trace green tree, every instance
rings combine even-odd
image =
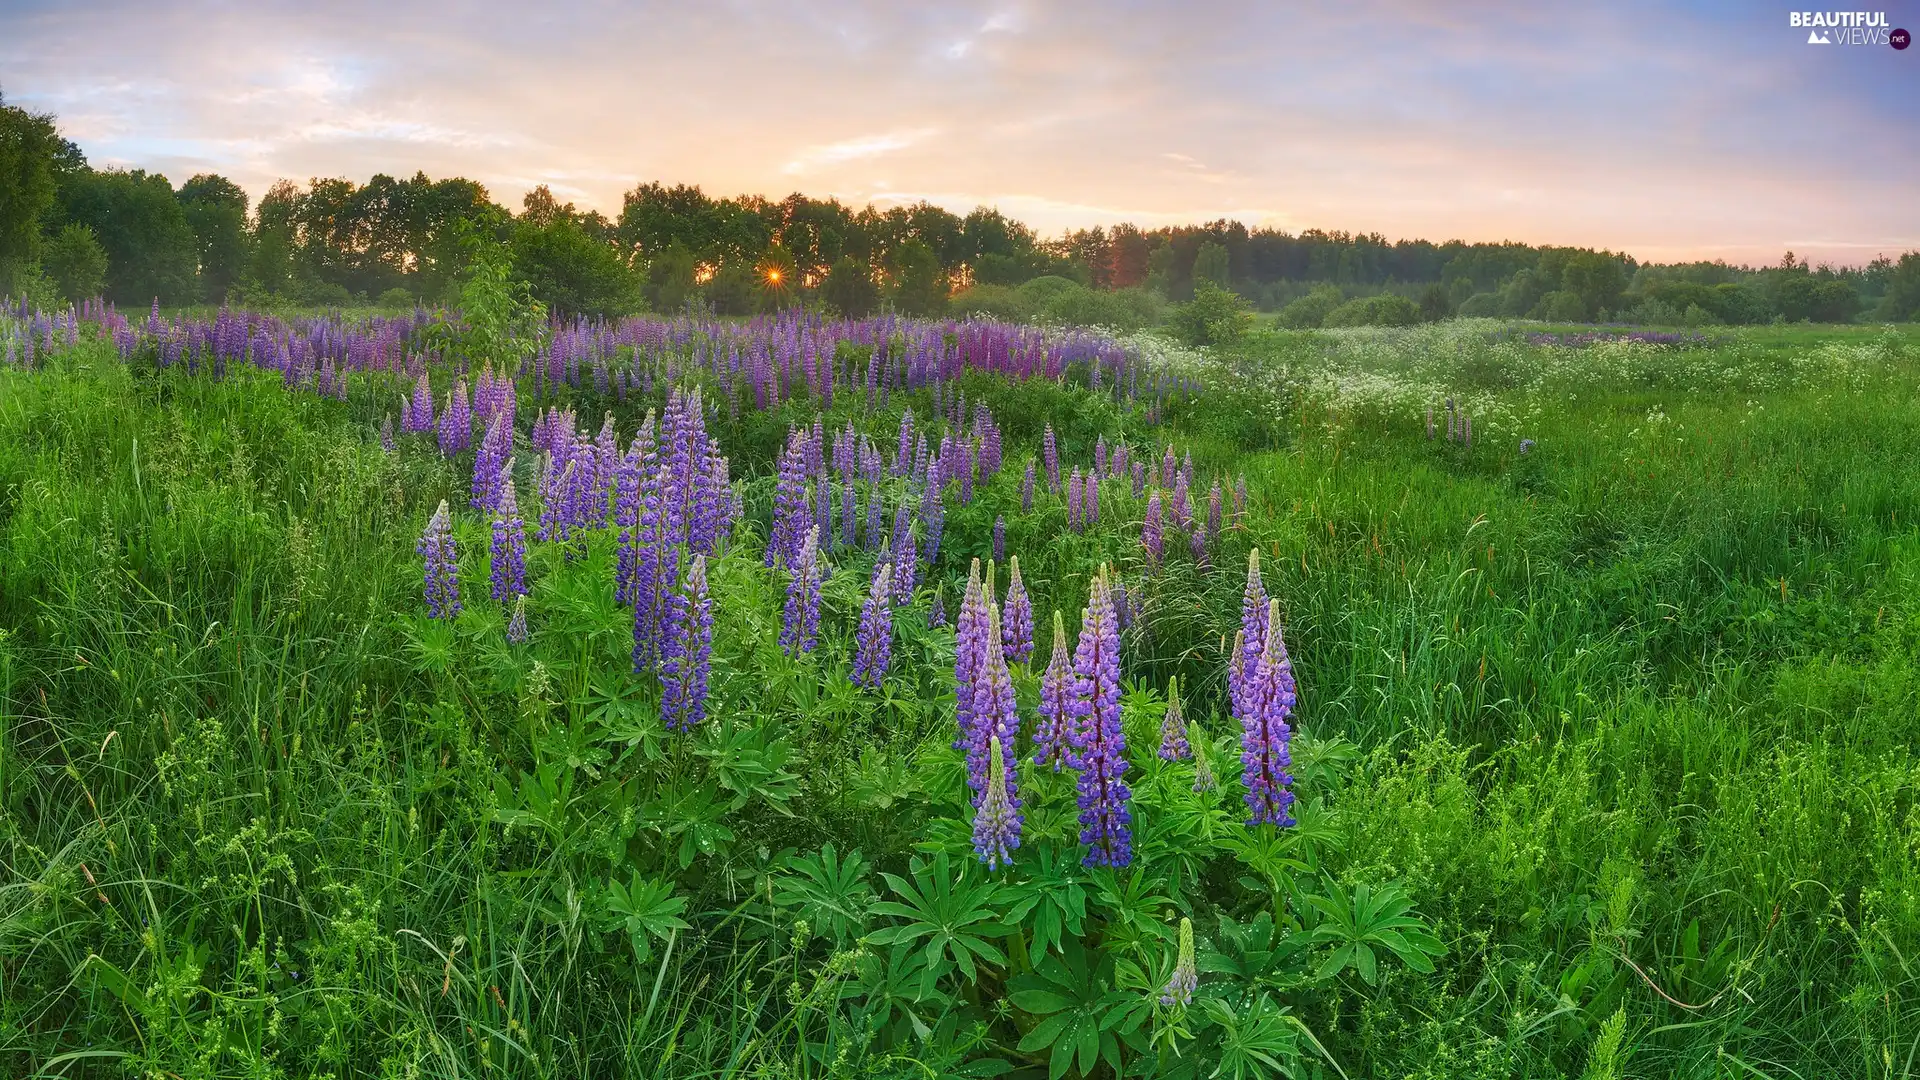
[[[697,258],[685,244],[675,241],[657,254],[647,264],[643,289],[646,300],[654,311],[665,313],[678,313],[695,294],[696,284]]]
[[[893,279],[891,297],[897,309],[909,315],[928,316],[940,314],[945,308],[946,293],[938,259],[930,246],[916,238],[903,241],[894,251],[890,261]]]
[[[1432,283],[1422,292],[1420,303],[1421,318],[1425,321],[1438,321],[1449,317],[1453,312],[1454,304],[1447,288],[1439,283]]]
[[[1329,312],[1322,325],[1326,327],[1377,326],[1410,326],[1420,321],[1420,309],[1408,298],[1392,293],[1382,293],[1374,296],[1354,299]]]
[[[8,106],[0,97],[0,293],[12,292],[23,279],[39,252],[42,220],[56,201],[55,160],[62,144],[51,117]]]
[[[99,295],[104,285],[108,266],[108,255],[88,226],[68,223],[44,244],[41,254],[42,268],[61,296],[68,301],[76,303]]]
[[[1277,316],[1277,320],[1281,326],[1296,329],[1309,329],[1321,327],[1328,314],[1343,304],[1342,290],[1334,284],[1323,284],[1315,287],[1307,296],[1295,300],[1281,309]]]
[[[197,247],[195,234],[166,176],[138,171],[111,170],[77,175],[64,193],[68,220],[91,228],[108,255],[107,295],[118,304],[144,306],[155,298],[166,305],[196,300]]]
[[[180,187],[177,196],[196,239],[201,296],[209,302],[221,303],[238,283],[246,268],[249,236],[247,231],[248,195],[233,182],[219,175],[199,174]]]
[[[1211,282],[1223,289],[1231,285],[1230,257],[1228,249],[1222,244],[1210,241],[1200,244],[1196,253],[1192,275],[1197,286],[1202,281]]]
[[[579,220],[570,215],[560,214],[537,219],[530,215],[516,223],[511,240],[512,261],[517,276],[528,284],[532,296],[558,314],[611,317],[627,313],[639,305],[638,286],[635,276],[612,245],[593,238]]]
[[[1886,292],[1875,315],[1880,319],[1896,321],[1912,321],[1920,318],[1920,252],[1908,252],[1903,254],[1888,276]]]

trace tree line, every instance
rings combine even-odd
[[[37,290],[65,300],[101,295],[120,304],[408,305],[453,297],[476,234],[505,244],[516,276],[554,312],[600,316],[639,310],[674,311],[696,301],[723,315],[804,302],[859,316],[886,305],[916,315],[958,310],[1131,325],[1150,323],[1211,287],[1296,327],[1431,320],[1457,314],[1692,325],[1810,320],[1911,319],[1920,314],[1920,252],[1852,268],[1809,265],[1790,254],[1773,267],[1643,264],[1623,253],[1500,242],[1390,240],[1376,233],[1251,228],[1233,221],[1149,229],[1128,225],[1076,230],[1050,240],[988,206],[960,215],[930,204],[859,208],[803,195],[712,197],[696,186],[644,183],[627,192],[616,219],[559,202],[547,187],[536,188],[513,213],[474,180],[376,175],[363,184],[335,177],[275,184],[256,204],[229,178],[201,173],[179,185],[146,170],[95,169],[48,117],[0,101],[0,294]]]

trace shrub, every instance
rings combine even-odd
[[[1315,287],[1312,292],[1286,305],[1277,315],[1277,321],[1282,326],[1294,329],[1313,329],[1322,326],[1326,317],[1343,303],[1343,295],[1340,289],[1332,284]]]
[[[44,246],[41,260],[43,270],[60,296],[68,301],[77,302],[99,295],[104,286],[109,258],[90,227],[79,224],[69,224],[56,233]]]
[[[1322,322],[1327,327],[1368,326],[1410,326],[1421,321],[1420,310],[1411,300],[1397,294],[1383,293],[1376,296],[1354,299],[1331,311]]]
[[[1529,313],[1529,317],[1554,322],[1582,322],[1588,318],[1589,313],[1579,294],[1568,290],[1556,290],[1543,295]]]
[[[1251,325],[1253,317],[1244,298],[1204,280],[1196,288],[1194,301],[1176,306],[1167,321],[1177,340],[1192,346],[1223,345],[1238,340]]]

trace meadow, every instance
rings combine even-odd
[[[1463,318],[1398,329],[1254,330],[1230,345],[1190,350],[1154,336],[976,321],[654,318],[538,326],[428,315],[120,314],[93,304],[62,315],[10,307],[0,325],[0,1068],[7,1077],[290,1077],[1914,1077],[1920,1053],[1920,333],[1872,326],[1764,327],[1664,336]]]

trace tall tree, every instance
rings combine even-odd
[[[63,144],[54,127],[52,117],[9,106],[0,97],[0,293],[13,291],[38,254],[42,220],[56,200],[55,157]]]
[[[208,302],[221,303],[237,284],[245,270],[249,237],[247,231],[248,195],[231,181],[215,174],[198,174],[181,186],[177,196],[196,238],[201,294]]]
[[[198,257],[195,235],[167,177],[142,171],[107,170],[76,175],[63,193],[68,220],[91,228],[108,256],[107,296],[122,306],[144,305],[156,299],[165,305],[195,301]]]

